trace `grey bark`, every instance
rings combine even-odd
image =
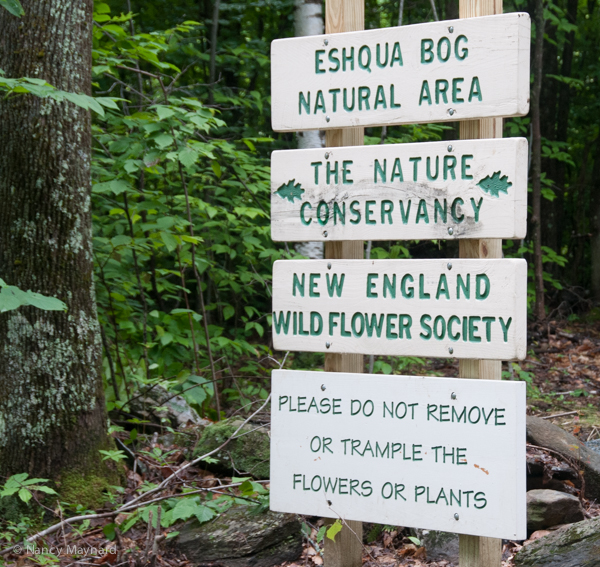
[[[543,64],[544,31],[545,25],[543,0],[535,0],[535,16],[536,36],[533,55],[533,67],[534,79],[531,94],[532,159],[531,167],[532,181],[532,207],[533,213],[531,221],[533,226],[534,255],[534,275],[536,296],[535,315],[538,320],[545,320],[545,311],[542,254],[541,185],[541,139],[540,110]]]
[[[0,101],[0,275],[7,283],[62,299],[68,305],[68,312],[47,312],[28,307],[0,315],[0,474],[26,472],[55,480],[68,471],[81,470],[84,474],[99,463],[98,449],[107,447],[106,416],[101,376],[101,342],[95,302],[92,259],[90,199],[91,122],[89,113],[67,102],[61,103],[27,94]],[[0,9],[0,66],[8,77],[28,76],[43,79],[62,90],[91,94],[92,0],[24,0],[25,17],[18,19]]]

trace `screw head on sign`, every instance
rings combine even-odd
[[[326,387],[323,383],[321,386],[321,390],[324,391],[326,390]]]
[[[449,151],[447,152],[451,152],[453,151],[453,147],[452,145],[448,145],[447,150]]]
[[[448,111],[448,112],[450,116],[454,115],[455,111],[454,109],[450,108]]]
[[[448,262],[447,267],[448,270],[451,270],[452,268],[452,263],[450,262]]]
[[[448,29],[449,33],[453,33],[454,29],[453,26],[450,26]]]
[[[329,42],[328,39],[325,39],[324,41],[324,45],[327,46]]]
[[[329,500],[327,500],[327,503],[330,507],[332,504],[333,503]]]
[[[457,397],[456,393],[452,392],[451,395],[451,399],[456,400],[457,398]]]
[[[326,116],[326,122],[330,122],[330,117],[328,116]]]
[[[332,266],[331,263],[328,263],[327,266],[328,269],[331,269]]]
[[[454,519],[457,520],[459,520],[459,514],[457,513],[454,514]]]
[[[448,354],[453,354],[453,347],[449,347],[448,352],[450,353]]]
[[[330,154],[328,153],[330,152],[326,152],[325,155],[325,159],[329,159]]]
[[[331,344],[330,342],[326,342],[325,346],[326,346],[327,349],[329,349],[331,345]]]
[[[323,231],[323,236],[326,237],[328,236],[328,232],[327,231]]]
[[[452,227],[449,227],[448,229],[448,233],[449,235],[453,235],[454,231]]]

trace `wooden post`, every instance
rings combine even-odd
[[[459,567],[500,567],[502,552],[502,540],[497,538],[491,538],[467,535],[459,535]],[[460,122],[460,139],[502,138],[503,118],[489,118],[478,120]],[[483,239],[481,240],[461,240],[459,246],[460,258],[502,258],[502,239]],[[467,378],[476,378],[501,380],[501,362],[489,360],[460,360],[460,377]],[[503,10],[502,0],[459,0],[459,17],[464,18],[497,14],[501,14]]]
[[[324,548],[324,563],[326,567],[362,567],[362,522],[354,521],[346,521],[348,526],[344,525],[333,541],[326,537]],[[326,0],[326,11],[325,34],[364,30],[364,0]],[[362,373],[364,369],[363,354],[349,354],[325,353],[325,371]],[[364,259],[364,245],[363,241],[340,241],[325,243],[325,258],[330,259]],[[333,147],[363,145],[364,141],[364,127],[338,129],[326,131],[326,147]]]

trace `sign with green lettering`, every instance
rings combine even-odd
[[[505,360],[522,359],[526,356],[526,326],[527,264],[523,259],[482,259],[412,260],[281,260],[273,264],[273,343],[276,350],[423,356]]]
[[[525,384],[521,382],[402,376],[275,370],[272,377],[270,508],[275,511],[415,527],[467,534],[512,539],[526,539]]]
[[[272,237],[276,241],[440,239],[450,238],[524,238],[526,233],[528,144],[525,138],[496,139],[279,151],[271,153],[271,201]]]
[[[527,115],[529,107],[530,16],[525,13],[506,14],[355,32],[275,40],[271,46],[272,92],[272,126],[275,131],[294,131],[376,125],[452,121],[478,118]]]

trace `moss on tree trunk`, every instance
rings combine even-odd
[[[23,472],[57,481],[59,488],[61,479],[113,476],[107,465],[100,460],[98,450],[109,445],[106,429],[106,415],[100,370],[102,354],[94,291],[90,201],[91,122],[89,113],[68,102],[61,103],[26,95],[0,100],[0,275],[8,284],[59,298],[67,304],[68,312],[44,312],[28,306],[0,316],[0,474]],[[9,78],[25,76],[43,79],[62,90],[90,94],[91,83],[92,0],[24,0],[25,15],[19,19],[0,9],[0,66]]]

